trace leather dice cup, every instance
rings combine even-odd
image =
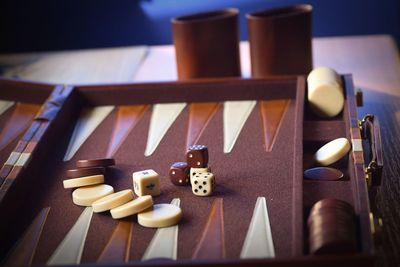
[[[178,76],[179,80],[185,80],[195,78],[220,77],[228,77],[241,76],[239,45],[238,10],[233,8],[219,10],[172,18],[173,41],[176,53]]]
[[[312,69],[312,23],[312,5],[293,5],[288,7],[269,9],[251,13],[246,16],[247,20],[251,61],[251,69],[252,77],[256,78],[274,75],[289,75],[308,74]]]

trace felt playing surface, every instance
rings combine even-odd
[[[342,134],[348,135],[346,118],[343,114],[329,121],[321,121],[313,117],[307,117],[303,123],[304,88],[297,88],[296,80],[280,82],[221,83],[215,95],[205,94],[211,85],[199,83],[192,86],[167,84],[146,88],[150,93],[143,91],[133,94],[130,87],[119,87],[121,94],[107,94],[107,88],[83,88],[81,92],[93,106],[113,105],[117,106],[170,103],[187,103],[169,127],[152,154],[144,157],[152,113],[152,108],[147,109],[114,154],[116,165],[107,169],[105,182],[113,186],[116,191],[132,188],[132,172],[152,168],[160,174],[162,195],[154,198],[155,203],[168,203],[174,198],[180,198],[184,216],[179,225],[177,259],[191,259],[201,237],[214,201],[218,198],[223,198],[224,237],[226,259],[238,259],[250,224],[257,197],[265,197],[268,204],[268,211],[276,256],[280,258],[304,254],[303,212],[317,200],[332,195],[354,204],[354,175],[351,170],[351,162],[349,156],[336,165],[346,176],[340,183],[326,185],[303,183],[303,165],[310,167],[313,154],[321,141]],[[65,190],[62,185],[66,170],[73,168],[77,159],[101,158],[107,154],[118,116],[117,109],[113,110],[95,129],[68,162],[62,161],[75,126],[80,109],[87,107],[83,105],[73,112],[62,114],[65,127],[59,130],[57,142],[58,146],[43,151],[51,152],[51,157],[46,157],[46,173],[39,172],[40,163],[31,175],[37,182],[26,196],[27,205],[23,215],[29,219],[31,213],[46,206],[51,206],[54,212],[50,213],[33,263],[45,263],[84,209],[73,204],[70,190]],[[197,197],[192,194],[190,187],[177,187],[170,182],[167,176],[171,163],[184,160],[189,126],[190,106],[194,99],[199,101],[219,103],[219,107],[199,136],[198,143],[208,145],[210,158],[209,164],[216,177],[215,193],[210,197]],[[106,214],[95,214],[92,219],[82,256],[82,263],[96,262],[109,241],[118,222]],[[230,153],[224,153],[224,114],[223,103],[227,101],[256,101],[255,106],[248,115]],[[141,260],[156,231],[139,226],[134,216],[123,220],[134,222],[129,259],[133,261]],[[281,100],[288,103],[276,113],[282,114],[280,120],[274,120],[272,144],[268,152],[265,143],[265,130],[261,102],[266,100]],[[325,126],[336,125],[331,132],[324,132]],[[27,219],[16,226],[20,229]],[[303,200],[303,185],[306,192]]]

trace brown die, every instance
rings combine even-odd
[[[190,146],[186,154],[187,163],[190,168],[203,168],[207,167],[208,161],[208,148],[204,145],[194,145]]]
[[[169,177],[171,181],[174,185],[186,185],[190,184],[189,176],[189,172],[190,168],[189,168],[187,163],[185,162],[175,162],[170,168],[169,173]]]

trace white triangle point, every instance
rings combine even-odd
[[[48,261],[46,265],[59,265],[63,264],[67,265],[80,264],[82,254],[86,238],[89,228],[93,212],[92,207],[87,207],[82,213],[76,222],[56,249]]]
[[[258,101],[227,101],[224,103],[223,118],[223,123],[224,145],[224,153],[230,153],[232,150],[239,136],[241,131],[252,111],[256,105]]]
[[[147,141],[146,148],[144,154],[147,157],[152,155],[161,141],[164,136],[173,123],[185,107],[187,103],[169,103],[165,104],[155,104],[153,107],[149,128]]]
[[[64,161],[68,161],[74,156],[81,146],[93,132],[101,123],[111,112],[114,108],[114,106],[100,106],[96,107],[83,109],[81,113],[76,124],[68,146],[66,153],[64,157]]]
[[[141,260],[147,260],[155,258],[168,258],[174,260],[178,259],[177,258],[178,232],[179,230],[178,225],[162,228],[157,229],[157,230],[145,252]],[[179,207],[180,205],[180,198],[176,198],[171,201],[171,204],[175,205]]]
[[[0,100],[0,115],[1,115],[5,112],[15,104],[15,102],[9,101]]]
[[[246,236],[241,252],[240,257],[241,259],[254,258],[275,258],[275,251],[272,236],[271,228],[268,214],[266,201],[265,197],[258,197],[256,203],[253,214]]]

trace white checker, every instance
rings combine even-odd
[[[114,191],[113,187],[109,185],[101,184],[97,185],[82,187],[74,190],[72,194],[73,199],[73,203],[77,205],[84,206],[90,206],[97,200],[108,195],[113,193]]]
[[[325,67],[319,67],[310,72],[307,79],[308,85],[308,102],[310,106],[314,113],[321,117],[328,118],[334,117],[339,114],[342,110],[344,106],[344,97],[342,85],[340,76],[332,69]]]
[[[64,188],[74,188],[86,186],[91,185],[99,184],[104,183],[104,175],[92,175],[90,176],[86,176],[77,178],[69,179],[64,180],[63,183]]]
[[[134,199],[133,191],[130,189],[126,189],[128,190],[123,190],[106,196],[97,200],[92,204],[93,210],[95,213],[107,211],[127,203],[128,202]]]
[[[155,228],[166,227],[170,226],[175,225],[179,222],[182,217],[182,210],[178,207],[174,205],[170,204],[155,204],[152,209],[138,214],[138,223],[144,227]]]
[[[337,161],[343,157],[348,153],[351,148],[350,142],[345,138],[339,138],[332,141],[331,141],[323,146],[315,153],[314,158],[317,163],[323,166],[327,166]]]

